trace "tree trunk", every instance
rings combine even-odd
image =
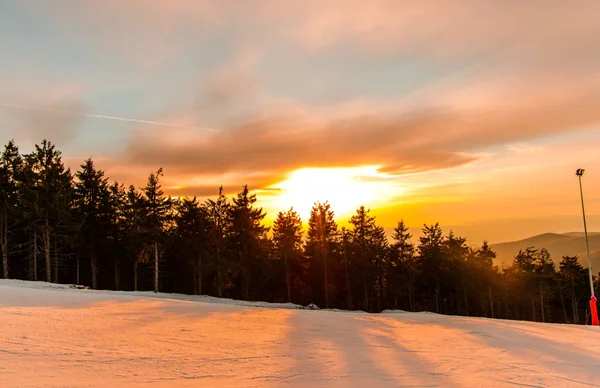
[[[138,291],[138,262],[137,259],[134,263],[134,291]]]
[[[329,308],[329,297],[328,276],[328,263],[326,251],[323,256],[324,274],[324,286],[325,304],[325,308]]]
[[[462,289],[463,287],[463,297],[465,308],[465,312],[468,317],[470,314],[468,300],[466,283],[464,279],[465,274],[464,276],[463,274]]]
[[[80,259],[79,255],[77,255],[76,262],[76,284],[79,285],[80,283]]]
[[[9,279],[8,255],[8,226],[7,213],[5,209],[1,214],[0,221],[0,231],[1,231],[0,235],[2,255],[3,271],[3,276],[5,279]]]
[[[489,296],[490,300],[491,316],[493,318],[495,318],[494,309],[494,305],[493,300],[492,289],[490,285],[489,288]]]
[[[55,234],[54,241],[54,282],[57,283],[59,282],[58,276],[59,270],[59,259],[58,250],[57,237]]]
[[[249,262],[247,245],[244,242],[242,252],[243,257],[242,258],[242,272],[243,294],[243,300],[249,300],[249,291],[250,271],[250,267]]]
[[[564,323],[568,323],[568,318],[564,301],[564,299],[561,286],[558,287],[560,299],[563,312],[564,319]]]
[[[408,280],[408,289],[409,299],[408,297],[409,305],[409,309],[410,311],[414,311],[414,289],[412,277],[409,273]]]
[[[540,298],[541,312],[541,316],[542,322],[545,322],[544,302],[543,295],[543,282],[540,282]]]
[[[97,258],[95,250],[95,247],[92,243],[91,260],[91,267],[92,283],[92,287],[93,289],[97,289],[98,285],[97,284],[97,277],[98,273],[97,262]]]
[[[29,272],[29,277],[27,278],[31,281],[33,281],[34,277],[33,268],[34,264],[33,263],[33,249],[31,244],[28,244],[28,258],[29,264],[28,268]],[[28,235],[28,238],[30,238],[30,235]]]
[[[222,271],[222,265],[220,252],[220,248],[218,246],[217,248],[217,294],[219,298],[223,297],[223,290]]]
[[[533,296],[531,297],[532,311],[532,321],[536,322],[536,316],[535,305],[535,301]]]
[[[203,264],[202,253],[200,250],[198,258],[197,275],[198,290],[198,294],[201,295],[203,294],[203,281],[202,283],[203,277]]]
[[[158,294],[159,286],[159,267],[158,258],[159,260],[158,251],[158,244],[155,240],[154,245],[154,292]]]
[[[115,289],[118,290],[120,289],[120,281],[119,272],[118,261],[115,255],[114,262],[114,275]]]
[[[345,245],[344,247],[344,256],[345,278],[346,283],[347,299],[347,309],[352,311],[351,294],[350,277],[349,272],[347,256],[347,250]]]
[[[196,259],[192,259],[192,271],[193,277],[192,275],[193,281],[193,294],[198,295],[199,295],[198,288],[198,264]]]
[[[575,280],[571,279],[572,291],[571,295],[572,295],[571,301],[572,303],[573,321],[576,325],[577,324],[579,323],[578,314],[578,308],[577,301],[575,293],[574,281]]]
[[[52,282],[51,259],[51,252],[50,231],[49,220],[46,214],[45,223],[44,235],[45,253],[46,275],[46,282]]]
[[[284,252],[284,261],[286,277],[287,298],[287,302],[290,303],[291,303],[291,291],[289,275],[289,268],[287,258],[287,252]]]
[[[34,281],[38,281],[37,261],[37,251],[38,253],[37,244],[37,229],[34,224],[34,231],[33,244],[34,246],[33,251],[33,255]]]
[[[369,312],[370,302],[369,304],[368,285],[366,270],[363,274],[363,278],[364,298],[364,305],[365,311]]]
[[[440,310],[439,305],[439,295],[440,287],[439,282],[436,278],[435,294],[436,312],[437,313],[439,314]]]

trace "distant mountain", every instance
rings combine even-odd
[[[545,233],[516,241],[493,244],[490,245],[497,255],[496,264],[501,265],[510,265],[518,252],[532,246],[538,249],[546,248],[549,252],[558,269],[558,264],[564,255],[574,256],[578,256],[583,266],[587,267],[587,261],[585,239],[583,232],[571,232],[562,234],[552,233]],[[600,270],[600,232],[588,233],[593,268],[596,273]]]

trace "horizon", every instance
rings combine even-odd
[[[258,1],[251,10],[241,5],[182,0],[166,3],[61,1],[54,4],[9,0],[0,4],[0,47],[6,54],[0,61],[0,136],[4,144],[13,137],[23,152],[46,137],[58,146],[66,164],[74,170],[90,155],[111,179],[140,187],[155,168],[165,167],[164,190],[171,196],[215,197],[220,184],[232,195],[246,183],[267,213],[269,225],[278,212],[294,206],[305,220],[314,201],[329,201],[341,225],[362,205],[372,210],[380,225],[389,230],[401,219],[412,228],[437,223],[476,244],[514,241],[547,232],[560,233],[584,231],[576,169],[586,168],[583,185],[589,230],[600,230],[600,136],[600,116],[594,102],[600,86],[600,58],[590,55],[600,44],[596,33],[600,4],[579,7],[534,1],[526,4],[475,4],[465,0],[447,7],[429,1],[409,5],[382,0],[351,7],[342,1],[325,4]]]

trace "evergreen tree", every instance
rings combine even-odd
[[[32,191],[30,196],[32,208],[30,210],[33,216],[30,220],[35,224],[38,219],[41,225],[42,247],[44,251],[46,275],[46,280],[58,282],[59,257],[58,248],[59,229],[65,226],[65,222],[69,217],[72,188],[72,179],[70,170],[66,169],[62,161],[61,152],[57,150],[51,142],[44,140],[40,145],[36,145],[33,152],[25,156],[25,172],[28,182],[25,188]],[[52,274],[52,260],[54,264],[54,278]]]
[[[20,177],[23,162],[17,146],[12,139],[5,147],[5,149],[0,158],[0,250],[2,254],[2,266],[4,278],[9,278],[9,230],[15,222],[18,203],[18,181]]]
[[[390,248],[390,256],[388,262],[387,271],[389,279],[390,289],[390,293],[394,300],[392,307],[398,309],[398,303],[397,298],[401,296],[406,296],[405,309],[414,310],[415,296],[414,284],[416,279],[415,246],[411,241],[412,235],[402,219],[394,229],[392,237],[393,242]]]
[[[418,269],[420,276],[420,282],[424,288],[426,295],[434,295],[435,312],[440,313],[440,299],[441,287],[446,282],[444,276],[448,266],[445,260],[443,241],[443,233],[441,227],[437,224],[429,226],[425,225],[423,229],[423,236],[419,237],[420,244],[418,248]]]
[[[387,243],[384,230],[375,224],[375,217],[369,215],[370,211],[361,206],[350,220],[350,224],[352,225],[351,238],[355,252],[356,262],[356,266],[362,274],[362,281],[364,301],[363,300],[365,310],[370,311],[378,309],[380,304],[383,285],[383,278],[382,274],[384,259],[386,253]]]
[[[206,255],[207,257],[209,237],[211,230],[207,209],[199,204],[196,197],[189,199],[185,198],[177,203],[177,214],[175,218],[175,232],[178,242],[179,248],[186,257],[186,261],[191,264],[193,277],[194,291],[195,294],[203,294],[203,281],[207,264]]]
[[[297,274],[299,265],[299,259],[302,254],[302,222],[300,217],[297,212],[291,208],[285,212],[279,212],[273,227],[273,241],[276,251],[278,257],[283,261],[285,273],[285,279],[287,295],[287,301],[291,303],[291,282],[297,283],[294,279],[290,280],[292,270],[290,267],[295,268]]]
[[[471,275],[466,261],[470,251],[465,238],[456,236],[451,230],[444,240],[444,247],[445,261],[448,266],[447,270],[454,275],[449,278],[453,282],[455,311],[463,315],[468,315],[469,309],[467,290],[467,280]]]
[[[338,235],[337,224],[334,220],[334,213],[328,202],[322,203],[316,202],[312,208],[308,224],[308,229],[305,247],[305,253],[309,262],[309,274],[312,299],[328,308],[330,303],[329,296],[330,281],[329,274],[331,262],[338,242]],[[323,295],[323,300],[318,295]]]
[[[576,256],[563,256],[563,257],[560,263],[560,269],[559,273],[560,277],[560,286],[559,290],[561,298],[561,303],[563,310],[565,322],[569,322],[569,318],[567,316],[566,308],[564,304],[563,293],[569,296],[569,302],[571,306],[572,322],[578,324],[580,320],[579,317],[579,305],[581,297],[585,293],[588,286],[587,276],[587,272],[579,262],[579,258]]]
[[[159,292],[159,247],[164,237],[164,230],[171,214],[171,199],[166,197],[162,189],[161,180],[163,176],[163,169],[161,168],[155,173],[151,173],[148,179],[141,202],[144,216],[142,221],[145,228],[145,232],[151,243],[154,259],[154,280],[153,284],[154,292]]]
[[[490,316],[495,318],[494,299],[493,289],[498,287],[499,282],[497,269],[494,265],[493,262],[496,257],[496,253],[492,250],[485,240],[481,247],[469,255],[470,262],[469,266],[472,270],[470,276],[470,282],[472,285],[472,289],[477,291],[480,296],[482,309],[485,316],[488,316],[487,309],[488,301],[490,309]]]
[[[78,180],[75,184],[74,194],[75,206],[76,210],[81,221],[80,229],[84,240],[85,249],[88,253],[91,273],[92,285],[94,289],[98,287],[98,250],[106,241],[109,233],[112,213],[113,210],[110,203],[110,193],[108,181],[104,176],[104,171],[95,169],[92,159],[87,159],[81,166],[81,170],[76,172],[75,176]],[[79,284],[79,264],[77,267],[77,281]]]
[[[265,214],[261,208],[255,208],[256,194],[249,194],[248,186],[244,186],[242,191],[233,199],[233,204],[230,209],[232,222],[230,235],[231,247],[238,253],[237,262],[241,277],[242,293],[244,299],[248,300],[250,295],[250,282],[253,280],[258,281],[260,269],[261,259],[266,256],[266,251],[264,246],[264,242],[268,228],[262,224]]]
[[[209,199],[206,204],[206,208],[208,213],[208,219],[210,226],[210,247],[211,253],[214,259],[216,276],[215,280],[218,297],[223,297],[225,288],[228,286],[228,279],[226,279],[228,272],[228,251],[227,240],[231,227],[231,206],[228,202],[227,198],[223,193],[223,187],[220,187],[217,200],[215,201]]]

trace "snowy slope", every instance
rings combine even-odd
[[[600,386],[600,331],[595,328],[441,316],[427,313],[391,313],[372,315],[361,313],[298,310],[292,305],[276,305],[176,295],[79,290],[57,285],[0,280],[0,387],[126,387],[135,386],[170,387],[400,387],[408,386],[447,387],[579,387]]]

